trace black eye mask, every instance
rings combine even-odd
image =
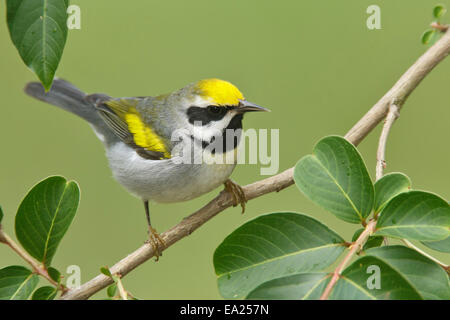
[[[187,113],[188,119],[191,124],[193,124],[196,122],[200,122],[202,126],[206,125],[212,121],[218,121],[224,118],[228,111],[233,109],[235,107],[223,106],[209,106],[205,108],[198,107],[194,106],[188,107]]]

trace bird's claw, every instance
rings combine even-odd
[[[242,188],[241,186],[229,179],[228,180],[224,182],[225,189],[224,190],[229,193],[230,193],[233,199],[233,205],[234,207],[240,204],[242,208],[242,215],[245,211],[245,205],[248,200],[247,199],[245,193]]]
[[[166,244],[165,242],[153,227],[149,226],[148,232],[149,236],[149,239],[145,242],[147,243],[152,245],[152,246],[155,250],[155,254],[156,260],[154,261],[158,261],[160,256],[162,255],[162,250],[165,248]]]

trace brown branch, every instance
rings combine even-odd
[[[67,289],[58,283],[50,277],[47,270],[41,263],[37,261],[32,257],[24,250],[11,238],[3,231],[0,224],[0,242],[7,245],[15,252],[26,262],[33,268],[33,272],[45,278],[54,286],[63,291]]]
[[[391,101],[398,101],[400,108],[409,95],[426,75],[441,61],[450,53],[450,32],[446,32],[443,37],[427,50],[399,80],[388,93],[380,99],[346,135],[346,139],[357,146],[367,135],[386,115]],[[232,200],[229,194],[222,192],[206,205],[161,235],[166,244],[166,248],[190,234],[216,215],[232,205]],[[279,191],[293,184],[293,167],[279,174],[242,187],[248,200],[250,200],[274,191]],[[151,245],[145,244],[110,268],[112,273],[118,273],[124,276],[137,267],[154,256],[155,252]],[[112,283],[111,279],[101,273],[78,288],[67,291],[61,298],[66,299],[86,299]]]

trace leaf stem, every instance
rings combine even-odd
[[[61,284],[59,284],[54,280],[50,276],[46,268],[32,257],[13,240],[9,235],[4,232],[0,225],[0,242],[7,245],[15,252],[26,262],[30,265],[35,273],[45,278],[54,286],[58,289],[63,291],[63,292],[67,290],[67,288]]]
[[[402,241],[405,245],[414,250],[433,261],[443,268],[449,275],[450,273],[450,266],[446,264],[435,258],[429,254],[425,252],[406,239],[402,239]]]
[[[376,220],[371,220],[367,225],[364,230],[350,248],[350,250],[335,270],[331,279],[319,300],[327,300],[334,286],[339,279],[343,271],[347,265],[353,257],[358,251],[358,250],[362,249],[364,245],[367,241],[369,237],[375,230]]]

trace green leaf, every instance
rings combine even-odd
[[[437,31],[433,29],[429,29],[425,31],[424,32],[421,37],[421,40],[422,44],[429,44],[431,39],[433,35],[433,34]]]
[[[33,274],[30,270],[24,267],[20,266],[11,266],[0,269],[0,300],[24,300],[28,298],[36,287],[39,280],[37,275]]]
[[[79,201],[79,190],[76,182],[67,182],[65,178],[57,176],[46,178],[31,189],[20,205],[15,220],[15,228],[17,237],[21,244],[32,256],[46,265],[49,266],[59,244],[75,215]]]
[[[33,293],[32,300],[53,300],[55,297],[57,293],[57,291],[55,287],[49,286],[44,286],[39,288]]]
[[[298,300],[302,299],[307,300],[315,300],[319,299],[321,294],[324,290],[330,279],[330,274],[324,273],[303,273],[301,274],[293,275],[271,280],[262,284],[248,294],[247,299],[268,300]]]
[[[39,78],[46,90],[50,89],[54,76],[56,70],[61,59],[67,36],[67,16],[68,0],[7,0],[7,23],[12,41],[18,50],[21,57],[24,62]]]
[[[4,215],[3,212],[1,205],[0,206],[0,224],[2,220]]]
[[[113,277],[108,267],[101,267],[100,269],[101,273],[107,276],[112,278]]]
[[[422,43],[428,45],[432,45],[437,41],[438,41],[441,36],[441,32],[440,32],[435,29],[428,29],[430,30],[426,30],[422,35]]]
[[[442,240],[450,235],[450,207],[448,203],[436,195],[430,193],[419,191],[410,191],[412,192],[402,193],[393,198],[384,208],[381,212],[377,224],[377,228],[376,235],[382,235],[397,238],[405,238],[415,240]]]
[[[332,300],[374,300],[378,299],[387,300],[417,300],[422,298],[415,288],[394,268],[378,257],[367,255],[357,260],[344,270],[341,277],[335,285],[329,297]],[[379,278],[379,287],[377,287],[375,280],[378,274]]]
[[[382,245],[384,238],[385,237],[379,236],[369,236],[369,237],[363,247],[363,251],[365,251],[369,249],[374,247],[378,247]],[[363,228],[359,228],[354,234],[352,238],[352,242],[355,242],[364,230]]]
[[[108,297],[114,297],[116,293],[117,287],[117,286],[115,283],[111,285],[107,288],[107,293]]]
[[[366,255],[374,256],[383,260],[387,264],[399,272],[400,276],[407,280],[424,299],[439,299],[450,300],[450,285],[446,273],[441,267],[431,260],[412,249],[404,246],[385,246],[387,247],[375,248],[367,251]]]
[[[357,260],[344,271],[332,291],[328,299],[399,299],[403,300],[410,299],[437,299],[450,300],[450,287],[448,278],[445,271],[432,261],[413,250],[403,246],[387,246],[368,250],[365,256]],[[330,275],[325,273],[310,273],[290,276],[269,281],[259,286],[248,295],[248,299],[319,299],[330,279]],[[379,275],[379,288],[375,286],[374,278]]]
[[[335,261],[344,250],[344,240],[338,235],[323,224],[312,218],[301,214],[289,212],[282,212],[263,215],[246,223],[234,231],[219,245],[214,254],[214,265],[218,280],[219,291],[226,298],[240,298],[245,296],[252,290],[263,282],[284,276],[304,272],[312,272],[324,269]]]
[[[56,269],[52,267],[49,267],[47,271],[51,279],[53,279],[55,282],[60,283],[61,279],[61,273]]]
[[[443,240],[435,241],[422,241],[422,244],[434,250],[443,252],[450,253],[450,236]]]
[[[443,16],[446,12],[447,10],[445,6],[441,4],[436,6],[435,6],[433,10],[433,16],[437,19],[438,19]]]
[[[374,197],[374,189],[365,165],[358,151],[353,145],[343,138],[338,136],[329,136],[319,141],[314,148],[313,155],[308,155],[304,157],[296,164],[294,172],[294,180],[299,189],[310,199],[343,220],[352,223],[359,223],[369,215],[373,207]]]
[[[385,175],[375,183],[374,187],[375,191],[375,200],[374,211],[379,212],[392,198],[401,193],[409,191],[411,187],[411,182],[409,178],[405,175],[401,173],[392,173]]]
[[[352,238],[352,242],[355,242],[359,237],[364,230],[364,228],[362,228],[358,229],[353,235]]]
[[[364,245],[363,247],[363,251],[365,251],[371,248],[378,247],[380,247],[382,244],[384,240],[384,237],[380,236],[370,236],[367,241]]]

